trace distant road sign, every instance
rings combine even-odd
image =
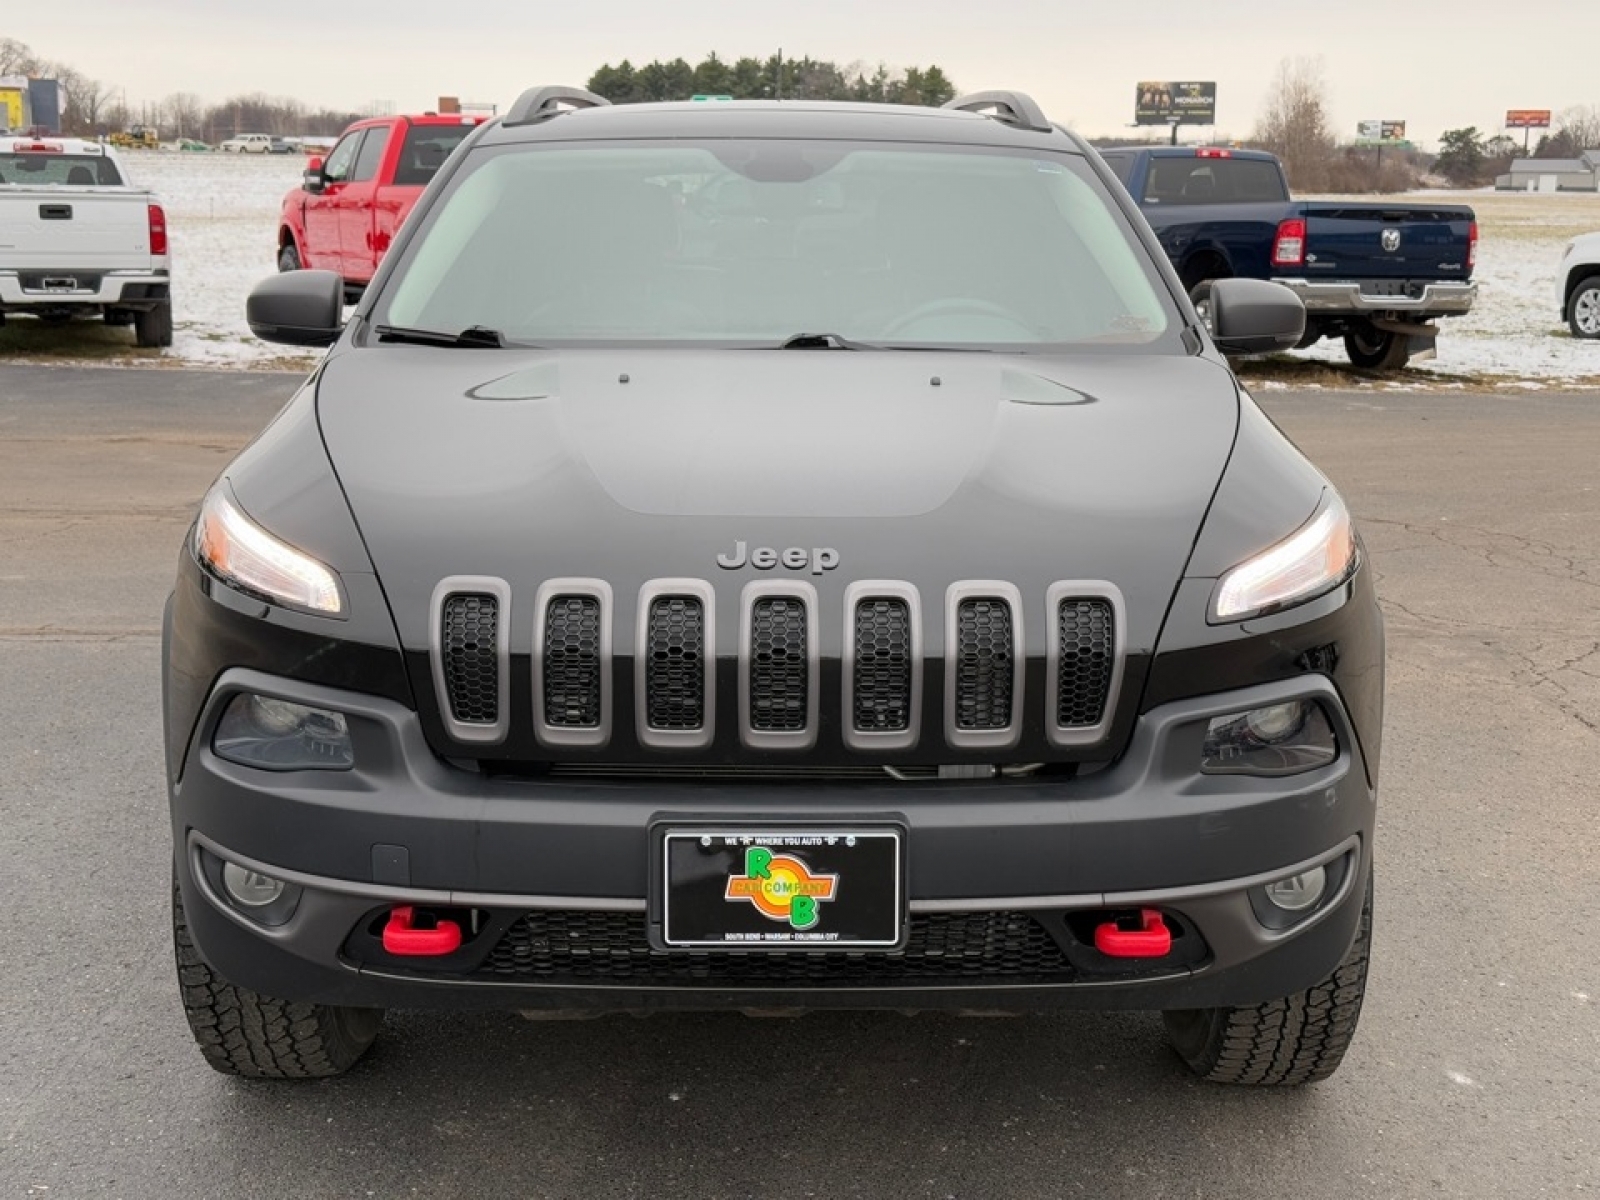
[[[1357,142],[1361,145],[1398,145],[1406,142],[1406,122],[1402,120],[1365,120],[1358,123],[1357,130]]]
[[[1552,110],[1520,109],[1507,110],[1504,127],[1530,129],[1551,127]]]
[[[1216,82],[1163,82],[1145,81],[1137,84],[1135,123],[1141,125],[1214,124],[1216,108]]]

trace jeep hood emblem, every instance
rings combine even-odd
[[[748,565],[758,570],[770,570],[781,564],[788,571],[800,571],[809,568],[811,574],[819,576],[839,566],[839,554],[835,549],[826,547],[806,549],[793,546],[781,551],[768,547],[758,547],[751,551],[744,540],[737,540],[731,553],[718,554],[716,560],[719,567],[729,570],[736,570]]]

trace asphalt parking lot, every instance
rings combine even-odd
[[[253,1084],[213,1075],[192,1045],[176,999],[167,912],[168,844],[159,739],[158,622],[183,532],[208,481],[294,390],[292,375],[0,366],[0,1198],[340,1196],[765,1197],[1503,1197],[1585,1195],[1600,1187],[1600,625],[1600,395],[1269,392],[1264,405],[1346,492],[1379,573],[1391,647],[1373,970],[1360,1034],[1340,1073],[1323,1086],[1288,1092],[1230,1090],[1192,1082],[1168,1050],[1155,1014],[1079,1014],[1001,1019],[821,1013],[796,1020],[679,1016],[552,1024],[506,1015],[393,1014],[376,1050],[345,1079],[313,1084]]]

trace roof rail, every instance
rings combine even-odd
[[[608,100],[592,92],[571,86],[550,85],[527,89],[514,102],[501,123],[505,126],[520,126],[542,121],[563,111],[558,105],[564,104],[574,108],[593,108],[611,105]]]
[[[1016,127],[1041,132],[1054,132],[1055,128],[1045,116],[1038,104],[1027,93],[1005,90],[992,90],[960,96],[944,104],[942,108],[979,113],[992,110],[993,118]]]

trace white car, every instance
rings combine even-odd
[[[1582,339],[1600,339],[1600,232],[1580,236],[1566,246],[1557,275],[1562,315],[1574,337]]]
[[[274,138],[266,133],[248,133],[237,135],[222,142],[220,148],[223,152],[240,153],[269,153]]]

